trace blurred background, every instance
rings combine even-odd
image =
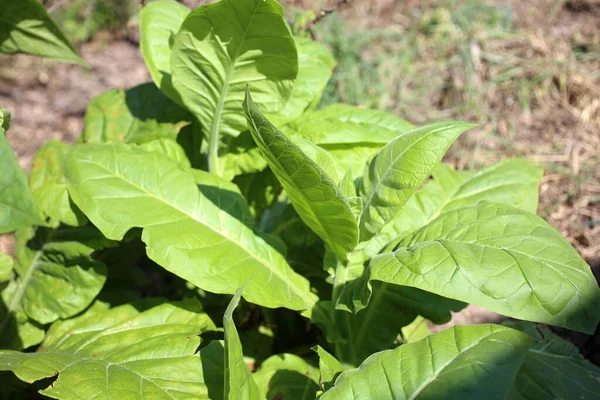
[[[321,106],[339,102],[387,110],[417,124],[448,119],[459,119],[479,123],[479,128],[464,135],[452,148],[445,159],[460,169],[478,168],[507,157],[523,157],[543,165],[546,172],[541,186],[539,214],[560,231],[591,265],[597,275],[600,269],[600,0],[283,0],[286,16],[295,30],[308,30],[315,39],[329,45],[339,65],[324,94]],[[14,113],[9,139],[23,167],[30,170],[33,154],[48,139],[74,140],[81,132],[85,110],[90,98],[110,88],[127,88],[150,80],[138,48],[137,14],[143,2],[139,0],[44,0],[44,5],[90,65],[89,69],[22,55],[0,56],[0,105]],[[323,9],[336,9],[314,24],[306,24]],[[190,8],[205,2],[195,0],[183,0]],[[598,364],[600,355],[586,354]],[[0,240],[0,249],[10,245]]]

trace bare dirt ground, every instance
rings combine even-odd
[[[481,128],[460,140],[460,153],[451,153],[448,160],[460,168],[485,165],[508,156],[520,156],[545,165],[546,172],[540,192],[540,214],[570,241],[597,272],[600,264],[600,0],[529,0],[487,0],[488,4],[511,8],[516,35],[509,39],[476,41],[472,51],[477,82],[481,83],[479,100],[485,102],[484,117],[450,110],[448,98],[464,98],[464,76],[451,70],[445,72],[450,89],[433,92],[426,100],[430,116],[467,119],[481,123]],[[106,34],[101,34],[81,47],[80,52],[92,68],[87,70],[80,67],[54,63],[25,56],[0,57],[0,106],[12,111],[13,117],[8,137],[22,166],[28,171],[36,150],[49,139],[61,139],[72,143],[83,128],[83,118],[87,104],[93,96],[111,88],[126,88],[150,80],[136,44],[121,40],[116,41]],[[374,27],[403,31],[415,15],[421,15],[441,1],[402,0],[365,0],[352,2],[339,11],[355,29],[367,31]],[[521,94],[516,86],[491,84],[508,65],[522,82],[538,82],[528,87],[529,106],[524,110],[517,100]],[[479,323],[499,320],[499,316],[473,306],[457,314],[451,324]],[[571,338],[593,362],[600,364],[600,335],[591,336],[572,334]],[[289,0],[284,3],[314,10],[332,6],[336,1]],[[11,240],[0,236],[0,251],[11,251]],[[501,54],[504,60],[495,61],[484,54]],[[371,57],[373,49],[365,49],[364,56]],[[400,110],[400,105],[390,104],[391,110]],[[584,55],[576,58],[575,49]]]

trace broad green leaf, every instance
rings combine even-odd
[[[139,147],[147,152],[151,152],[165,155],[184,167],[191,167],[190,162],[186,155],[185,150],[175,141],[171,139],[163,138],[158,139],[147,142],[142,143]]]
[[[13,259],[9,255],[4,253],[0,253],[0,283],[8,281],[12,278],[13,274]]]
[[[11,371],[20,379],[30,383],[57,375],[56,381],[40,393],[50,397],[64,399],[98,398],[161,399],[217,398],[211,392],[211,386],[223,384],[223,370],[215,367],[223,364],[223,349],[219,342],[213,342],[198,352],[198,348],[202,341],[200,333],[215,329],[214,325],[195,300],[188,300],[183,302],[162,304],[141,312],[131,305],[125,305],[98,314],[93,318],[82,318],[60,339],[44,344],[42,350],[35,353],[20,353],[12,351],[0,351],[0,370]]]
[[[107,145],[87,145],[76,148],[65,161],[65,168],[69,191],[74,201],[92,222],[109,238],[119,240],[133,227],[143,228],[142,240],[146,243],[148,256],[169,271],[203,289],[216,293],[233,293],[250,279],[243,296],[249,301],[267,307],[284,307],[296,310],[310,309],[315,300],[307,280],[293,272],[281,254],[253,232],[251,216],[247,206],[234,185],[209,174],[187,169],[161,154],[145,152],[141,149],[120,144]]]
[[[93,98],[89,104],[85,117],[85,127],[80,140],[85,143],[123,142],[130,143],[142,143],[161,138],[175,139],[182,128],[190,123],[192,117],[189,113],[168,98],[152,83],[146,83],[127,90],[117,89],[112,89]]]
[[[414,125],[394,115],[379,110],[363,109],[343,104],[335,104],[318,111],[306,114],[300,119],[290,125],[300,136],[308,139],[314,143],[321,145],[364,144],[386,144],[400,135],[414,129]]]
[[[2,0],[0,5],[2,12],[0,27],[0,53],[22,53],[41,56],[78,64],[86,65],[85,61],[79,56],[67,39],[47,13],[44,7],[36,0]]]
[[[403,345],[393,350],[387,350],[374,354],[364,361],[359,368],[343,372],[336,381],[334,387],[323,394],[320,399],[324,400],[369,399],[407,399],[424,398],[449,399],[505,399],[507,394],[531,342],[530,338],[525,334],[508,328],[495,325],[475,325],[471,326],[457,326],[414,343]]]
[[[93,227],[74,228],[63,227],[56,229],[39,228],[35,230],[30,228],[17,232],[15,254],[15,270],[18,275],[18,289],[9,307],[9,311],[13,311],[17,305],[22,303],[23,310],[32,319],[42,324],[50,323],[59,318],[68,318],[82,311],[93,301],[100,291],[106,279],[106,265],[91,258],[91,252],[112,245]]]
[[[190,12],[187,7],[173,0],[165,0],[161,1],[154,1],[143,7],[140,13],[140,47],[144,60],[152,78],[157,87],[171,99],[181,104],[178,92],[173,88],[171,69],[171,57],[172,53],[171,49],[175,36],[184,20]]]
[[[407,235],[430,222],[442,213],[465,206],[474,205],[483,200],[511,205],[533,212],[537,210],[538,186],[542,176],[542,170],[524,160],[513,159],[499,162],[474,173],[460,173],[443,164],[439,164],[433,171],[434,180],[429,182],[409,199],[394,222],[384,227],[383,231],[365,243],[367,249],[379,251],[374,245],[389,241],[384,251],[390,250]],[[437,323],[449,322],[450,311],[457,311],[467,305],[440,297],[432,293],[421,292],[419,314]],[[395,300],[391,296],[407,289],[382,282],[375,291],[374,296],[379,304],[383,304],[393,313],[409,308],[414,308],[414,304],[403,304],[401,297],[395,296]],[[367,259],[377,254],[370,250]],[[365,312],[369,313],[369,307]]]
[[[234,400],[259,399],[259,390],[254,380],[250,371],[244,362],[243,352],[239,336],[237,332],[233,318],[233,312],[239,303],[244,287],[237,290],[225,312],[223,319],[223,325],[225,333],[225,387],[224,394],[226,399]]]
[[[442,215],[429,224],[399,242],[393,250],[380,254],[373,258],[363,276],[349,284],[344,290],[341,303],[355,310],[363,309],[371,296],[371,280],[418,288],[450,298],[478,305],[507,316],[550,324],[590,333],[594,331],[600,319],[600,291],[589,267],[572,247],[540,217],[509,206],[481,202],[478,206],[453,210]]]
[[[73,226],[80,226],[85,224],[87,220],[80,210],[74,205],[69,197],[66,184],[62,170],[62,164],[66,155],[70,151],[71,146],[61,141],[48,141],[42,147],[35,156],[33,162],[33,167],[30,176],[30,185],[32,194],[40,210],[46,215],[58,222]]]
[[[297,37],[295,40],[298,53],[298,74],[294,84],[291,96],[282,110],[277,113],[266,116],[276,125],[282,125],[290,121],[297,120],[301,115],[304,119],[304,112],[312,107],[317,105],[321,97],[322,92],[331,77],[336,64],[335,60],[327,47],[320,43],[307,38]]]
[[[320,346],[316,346],[313,350],[318,354],[319,358],[319,364],[320,378],[319,382],[321,387],[323,391],[330,389],[333,385],[338,375],[344,371],[344,368],[340,362],[332,355]]]
[[[36,205],[28,184],[26,175],[20,167],[16,158],[7,140],[5,131],[0,128],[0,171],[3,171],[0,175],[0,234],[8,233],[27,226],[34,225],[43,225],[44,223],[40,212]]]
[[[338,258],[344,260],[357,243],[358,233],[357,224],[349,204],[333,180],[313,161],[305,154],[289,139],[270,123],[259,111],[247,91],[244,107],[250,129],[256,143],[271,169],[277,177],[286,191],[294,207],[304,222],[333,249]]]
[[[319,371],[301,358],[292,354],[281,354],[274,355],[267,359],[253,376],[258,386],[260,392],[261,398],[269,400],[287,399],[302,400],[314,400],[319,386]]]
[[[572,400],[585,399],[596,399],[600,397],[600,368],[584,359],[574,345],[561,338],[548,329],[542,328],[537,328],[535,324],[519,322],[521,323],[506,323],[507,326],[520,330],[528,334],[536,340],[530,348],[518,373],[508,398],[515,399],[547,400],[558,399]]]
[[[282,109],[292,92],[293,83],[298,71],[298,57],[293,37],[284,19],[281,6],[274,0],[223,0],[215,3],[201,6],[190,13],[183,23],[174,40],[171,63],[173,85],[187,108],[197,117],[210,141],[209,152],[211,159],[211,171],[216,172],[220,171],[217,158],[220,137],[228,135],[236,136],[247,128],[241,106],[246,85],[250,84],[258,102],[265,112],[276,112]]]
[[[406,132],[384,146],[365,168],[362,185],[362,194],[365,209],[360,222],[361,239],[366,240],[378,233],[386,224],[393,220],[412,194],[422,185],[442,158],[448,148],[460,134],[473,127],[473,125],[459,122],[452,122],[429,125]]]
[[[13,303],[18,290],[18,286],[17,281],[11,280],[10,282],[0,283],[1,296],[0,307],[0,349],[6,349],[21,350],[40,343],[44,338],[45,332],[40,326],[26,316],[22,309],[21,304]],[[8,312],[10,306],[12,311]]]
[[[354,177],[362,177],[365,167],[366,162],[376,155],[379,150],[381,149],[382,145],[376,144],[342,144],[340,145],[320,145],[320,147],[324,148],[331,154],[341,170],[351,172]]]
[[[507,159],[491,165],[473,173],[460,173],[445,164],[440,164],[433,172],[434,180],[430,181],[410,198],[396,219],[390,226],[395,232],[395,237],[403,233],[410,233],[420,228],[433,220],[440,215],[451,210],[463,207],[473,206],[482,201],[506,204],[533,213],[537,212],[538,200],[538,187],[543,175],[543,169],[522,159]]]

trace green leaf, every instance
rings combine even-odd
[[[11,115],[10,111],[0,108],[0,128],[4,130],[4,131],[8,131],[10,129],[11,121]]]
[[[312,160],[318,167],[322,169],[329,178],[337,185],[338,185],[341,179],[345,174],[343,170],[339,168],[335,160],[331,154],[322,148],[311,142],[309,140],[298,138],[294,142],[302,152]],[[351,197],[347,195],[339,188],[340,192],[346,197]]]
[[[244,131],[239,136],[235,137],[230,136],[223,138],[224,146],[219,154],[219,168],[218,175],[227,180],[231,180],[236,176],[251,173],[258,172],[264,169],[267,165],[266,161],[261,157],[259,149],[257,148],[249,131]]]
[[[40,343],[44,338],[45,333],[43,329],[33,321],[29,319],[23,311],[21,304],[12,304],[18,289],[17,281],[11,279],[11,281],[0,284],[1,295],[0,308],[0,348],[7,349],[22,350]],[[12,311],[8,312],[8,307],[12,305]]]
[[[314,400],[319,386],[318,387],[319,378],[319,371],[301,358],[292,354],[280,354],[269,357],[254,374],[254,378],[258,385],[261,397],[270,400],[286,399],[303,400]]]
[[[57,379],[40,393],[54,398],[67,399],[93,398],[162,399],[216,398],[211,393],[211,386],[223,384],[223,370],[218,366],[223,364],[223,349],[219,342],[212,342],[198,352],[198,348],[202,341],[200,333],[216,329],[207,315],[201,312],[201,306],[195,299],[177,303],[167,303],[142,311],[131,305],[125,305],[103,312],[87,315],[70,326],[70,330],[57,340],[49,338],[40,351],[33,353],[20,353],[12,351],[0,351],[0,370],[11,371],[20,379],[29,383],[57,375]]]
[[[405,343],[412,343],[420,340],[425,338],[431,334],[431,332],[429,329],[427,320],[423,317],[419,316],[410,324],[402,328],[401,332],[403,341]]]
[[[294,207],[304,222],[333,249],[339,259],[344,260],[357,243],[358,233],[357,224],[349,204],[337,186],[330,177],[289,139],[272,125],[260,112],[247,91],[244,107],[250,129],[256,143],[271,169],[277,177],[286,191]]]
[[[85,117],[85,127],[80,140],[85,143],[123,142],[130,143],[142,143],[161,138],[169,138],[175,140],[180,130],[191,122],[190,114],[168,98],[152,83],[146,83],[127,90],[113,89],[94,97],[89,104]]]
[[[90,255],[93,251],[112,245],[93,227],[74,228],[63,227],[56,229],[39,228],[35,230],[30,228],[17,232],[15,253],[16,257],[15,270],[19,276],[18,281],[18,289],[8,308],[12,312],[21,302],[24,311],[29,317],[42,324],[50,323],[59,318],[68,318],[82,311],[92,302],[100,291],[106,279],[106,267],[103,263],[93,260]]]
[[[78,208],[74,205],[69,197],[66,184],[62,170],[62,166],[65,156],[70,151],[71,146],[61,141],[48,141],[42,147],[35,156],[33,162],[33,167],[30,176],[30,184],[32,195],[41,211],[46,215],[58,222],[73,226],[82,226],[88,221]]]
[[[394,115],[379,110],[363,109],[344,104],[335,104],[318,111],[306,114],[300,119],[291,124],[292,129],[296,131],[299,135],[319,145],[362,144],[386,144],[400,135],[414,129],[414,125]]]
[[[339,374],[343,372],[344,368],[340,362],[333,356],[319,345],[312,349],[317,353],[319,357],[320,385],[323,391],[330,389],[333,385]]]
[[[249,174],[243,174],[236,177],[233,182],[239,187],[243,197],[247,200],[255,218],[259,221],[265,211],[266,211],[276,202],[282,191],[282,186],[275,176],[269,168],[266,168],[260,172]],[[273,213],[268,211],[270,216]]]
[[[582,399],[595,399],[600,397],[600,368],[583,358],[576,347],[545,328],[537,328],[535,324],[520,322],[518,323],[506,323],[507,326],[520,330],[528,334],[536,340],[530,348],[518,373],[511,391],[509,398],[514,399],[548,400],[555,399],[575,400]]]
[[[108,238],[120,240],[128,230],[134,227],[143,228],[142,240],[146,243],[148,256],[164,268],[203,289],[216,293],[234,293],[237,288],[251,279],[244,293],[246,300],[267,307],[285,307],[296,310],[310,309],[315,300],[307,280],[294,273],[280,253],[254,233],[248,208],[235,185],[209,174],[184,168],[165,156],[120,144],[108,145],[86,145],[75,148],[65,162],[65,168],[69,191],[74,201],[86,215]]]
[[[8,233],[27,226],[44,224],[41,214],[35,203],[34,199],[29,188],[26,175],[20,167],[7,139],[5,130],[0,129],[0,171],[3,171],[0,175],[0,234]]]
[[[537,207],[538,191],[537,187],[542,176],[542,170],[524,160],[515,159],[502,161],[474,173],[460,173],[443,164],[439,164],[433,172],[434,180],[429,182],[409,199],[396,219],[368,242],[362,242],[371,247],[389,240],[385,251],[390,250],[407,235],[430,222],[442,213],[466,206],[471,206],[485,200],[510,205],[534,212]],[[451,319],[450,311],[457,311],[467,305],[430,293],[420,291],[417,302],[404,303],[403,298],[408,288],[381,282],[373,295],[378,304],[383,304],[391,315],[407,309],[414,309],[418,305],[417,312],[436,323],[446,323]],[[378,252],[381,247],[369,252],[367,260]],[[369,307],[364,312],[372,312]],[[389,238],[396,238],[392,242]]]
[[[13,265],[14,263],[12,257],[4,253],[0,253],[0,283],[8,281],[12,279],[13,275]]]
[[[282,125],[286,123],[297,119],[304,114],[306,110],[317,105],[321,97],[322,92],[331,77],[336,64],[335,60],[327,47],[320,43],[306,38],[296,37],[295,40],[298,53],[298,74],[294,84],[291,96],[282,110],[274,114],[266,115],[275,125]]]
[[[40,56],[78,64],[86,65],[85,61],[79,56],[67,39],[47,13],[44,7],[36,0],[3,0],[2,5],[2,24],[0,24],[0,53],[22,53]]]
[[[327,310],[319,309],[320,313],[313,312],[312,316],[313,322],[324,327],[327,340],[336,345],[336,355],[341,362],[350,365],[357,366],[370,355],[376,352],[396,347],[403,341],[401,337],[402,329],[410,324],[420,315],[439,323],[444,323],[449,321],[451,317],[450,311],[460,311],[466,304],[409,287],[403,287],[375,281],[372,286],[373,295],[367,307],[355,314],[345,311],[334,309],[334,305],[327,302],[320,302],[321,307],[331,307]]]
[[[243,352],[239,336],[237,332],[233,318],[233,312],[238,305],[245,286],[237,290],[226,310],[223,320],[223,325],[225,333],[225,398],[233,400],[260,399],[259,390],[254,380],[250,371],[244,362]]]
[[[354,177],[361,177],[365,169],[365,162],[375,156],[382,146],[378,144],[342,144],[338,145],[319,145],[328,151],[332,156],[341,170],[351,172]]]
[[[164,1],[153,1],[142,8],[140,15],[140,47],[144,60],[152,78],[157,87],[171,99],[181,104],[179,95],[172,85],[171,62],[171,57],[172,53],[171,49],[175,36],[184,20],[190,12],[187,7],[173,0],[166,0]]]
[[[475,304],[508,316],[556,325],[579,331],[590,333],[594,331],[600,319],[600,291],[589,267],[561,235],[539,217],[510,206],[481,202],[478,206],[453,210],[442,215],[429,224],[402,240],[393,250],[380,254],[373,258],[363,276],[349,284],[344,290],[340,306],[359,310],[366,305],[371,295],[370,281],[374,280],[413,287],[454,299]]]
[[[399,136],[383,147],[365,168],[362,186],[362,195],[365,207],[360,223],[361,240],[366,240],[378,233],[386,224],[393,220],[412,194],[418,189],[429,176],[434,168],[439,162],[448,148],[460,134],[473,127],[473,125],[459,122],[449,122],[430,125],[409,131]]]
[[[190,13],[183,23],[175,38],[171,63],[173,85],[180,95],[185,106],[198,118],[210,140],[209,151],[212,172],[216,173],[221,170],[218,165],[219,138],[226,135],[236,136],[247,128],[241,107],[245,86],[249,83],[256,94],[257,100],[265,112],[276,112],[282,109],[292,92],[293,83],[298,71],[298,57],[293,37],[284,19],[281,6],[274,0],[224,0],[211,4],[201,6]]]
[[[333,399],[339,400],[352,399],[407,399],[424,398],[449,399],[505,399],[507,394],[532,340],[526,334],[507,328],[495,325],[475,325],[473,326],[457,326],[414,343],[403,345],[393,350],[388,350],[374,354],[362,363],[359,368],[343,372],[337,380],[334,387],[323,394],[320,399],[324,400]]]
[[[459,208],[473,206],[482,201],[486,201],[509,205],[533,213],[537,212],[538,200],[538,188],[543,175],[543,169],[525,160],[519,159],[506,159],[473,173],[460,173],[455,171],[449,166],[440,163],[433,172],[434,180],[430,181],[409,199],[396,219],[390,226],[394,231],[396,237],[415,231],[444,213]]]
[[[168,157],[179,164],[185,167],[190,167],[190,160],[188,159],[184,149],[175,141],[171,139],[164,138],[160,138],[149,142],[145,142],[139,145],[140,148],[148,152],[162,154]]]

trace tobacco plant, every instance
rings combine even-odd
[[[190,398],[267,399],[506,398],[514,399],[597,398],[600,394],[600,368],[583,359],[576,348],[553,333],[546,324],[592,334],[600,321],[600,291],[589,267],[562,236],[536,215],[542,168],[521,159],[507,159],[474,172],[458,171],[441,162],[448,147],[474,125],[448,121],[419,127],[382,111],[337,104],[318,110],[319,98],[336,64],[326,47],[299,33],[293,35],[276,0],[222,0],[191,11],[173,0],[151,2],[140,11],[141,50],[153,81],[127,90],[111,90],[94,98],[87,109],[84,130],[75,145],[51,140],[38,151],[29,177],[21,170],[8,144],[10,115],[3,110],[0,137],[0,233],[16,232],[15,256],[1,255],[0,366],[3,391],[10,393],[11,373],[49,397],[63,399],[177,399]],[[470,302],[511,318],[506,323],[455,327],[431,335],[429,322],[444,323]],[[7,37],[50,40],[72,50],[55,30],[38,31],[48,24],[14,25]]]

